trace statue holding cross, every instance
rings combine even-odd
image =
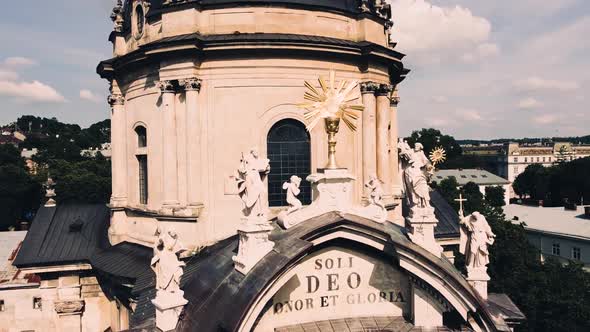
[[[458,211],[459,216],[461,219],[464,218],[464,214],[463,203],[467,201],[467,199],[464,199],[461,192],[459,194],[459,198],[453,200],[459,202],[460,206],[459,213]]]

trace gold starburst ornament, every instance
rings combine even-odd
[[[434,168],[437,164],[443,163],[446,159],[446,152],[442,147],[438,147],[436,148],[430,152],[429,157],[429,158],[432,163]]]
[[[357,128],[355,123],[359,116],[356,113],[364,110],[364,106],[356,103],[360,98],[360,92],[358,88],[358,81],[354,80],[350,82],[343,80],[336,84],[335,79],[335,72],[331,69],[329,81],[327,83],[321,75],[318,80],[320,89],[316,89],[312,84],[306,81],[305,86],[307,90],[304,95],[306,102],[298,104],[298,107],[306,110],[304,116],[307,122],[307,130],[311,132],[323,118],[328,136],[328,163],[325,168],[330,169],[338,169],[335,158],[336,152],[336,134],[338,133],[340,120],[344,122],[350,130],[355,131]]]

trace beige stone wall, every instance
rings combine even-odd
[[[0,290],[0,300],[4,300],[4,311],[0,311],[0,332],[18,332],[26,330],[45,331],[55,331],[55,324],[52,319],[51,311],[45,308],[37,309],[33,309],[33,298],[42,296],[39,288],[26,288],[24,289],[6,289]]]
[[[188,34],[199,32],[204,35],[217,34],[249,33],[275,33],[319,36],[358,41],[366,40],[381,45],[387,45],[387,38],[382,24],[369,19],[356,20],[350,17],[335,13],[285,8],[251,7],[240,7],[199,11],[193,8],[178,10],[162,14],[161,20],[146,22],[143,35],[139,38],[135,38],[135,27],[132,25],[132,34],[128,36],[118,45],[118,49],[115,53],[121,55],[134,51],[141,46],[158,40],[162,38]]]
[[[362,74],[356,66],[326,61],[293,59],[233,60],[206,61],[198,66],[189,57],[163,63],[161,67],[130,73],[117,82],[126,98],[124,109],[126,142],[112,142],[126,145],[126,167],[112,171],[125,174],[128,206],[158,214],[162,209],[169,179],[164,169],[165,163],[176,163],[178,200],[181,207],[189,204],[202,203],[204,207],[197,221],[168,218],[158,220],[140,213],[126,213],[124,231],[125,235],[114,242],[125,240],[149,245],[158,224],[175,229],[187,245],[203,245],[235,234],[240,218],[241,202],[237,195],[228,195],[224,183],[237,169],[242,153],[255,146],[259,147],[261,154],[266,156],[266,142],[268,131],[279,120],[290,118],[304,122],[303,112],[294,105],[302,101],[304,92],[304,80],[316,82],[319,74],[327,76],[330,68],[336,70],[338,80],[343,79],[387,83],[389,79],[385,68],[374,68]],[[180,89],[175,95],[173,105],[176,118],[174,138],[165,130],[161,91],[154,84],[159,79],[177,80],[195,76],[203,81],[194,109],[187,109],[187,95]],[[354,189],[359,202],[363,193],[362,119],[359,117],[358,130],[353,133],[343,124],[338,135],[338,160],[342,167],[348,168],[357,178]],[[137,139],[134,129],[138,124],[147,127],[148,145],[149,200],[146,206],[139,205],[138,162],[136,156],[138,152]],[[323,167],[327,161],[327,138],[322,124],[311,132],[312,170]],[[181,127],[186,133],[186,148],[179,150],[177,160],[163,160],[168,144],[178,142]],[[180,114],[185,114],[186,120],[178,121]]]

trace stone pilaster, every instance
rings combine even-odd
[[[393,93],[390,97],[390,135],[389,139],[390,145],[390,165],[393,189],[393,195],[400,198],[402,191],[402,187],[401,176],[399,170],[399,161],[398,144],[399,136],[398,115],[397,110],[400,99],[396,88]]]
[[[127,156],[126,149],[127,145],[125,127],[126,129],[126,119],[124,111],[124,106],[125,100],[122,94],[114,92],[108,97],[108,101],[112,108],[111,117],[111,140],[112,154],[111,158],[112,168],[112,187],[111,206],[116,207],[122,207],[126,206],[128,197],[127,188]]]
[[[161,91],[161,108],[163,124],[163,175],[162,179],[163,187],[163,205],[160,213],[168,215],[172,215],[174,211],[179,205],[178,178],[178,169],[177,165],[178,157],[177,127],[175,107],[175,89],[172,81],[160,81],[155,84]]]
[[[377,175],[377,169],[376,134],[376,100],[375,93],[379,87],[378,84],[369,81],[360,84],[363,105],[365,108],[362,115],[362,145],[363,167],[363,183],[370,181],[370,175]]]
[[[203,199],[202,192],[203,188],[202,183],[202,163],[201,158],[202,146],[202,135],[201,130],[202,122],[198,99],[201,87],[201,80],[197,78],[180,79],[180,85],[185,89],[186,134],[185,142],[186,146],[187,164],[187,168],[186,172],[188,189],[187,196],[188,206],[193,209],[202,207]]]
[[[377,176],[384,184],[384,190],[385,196],[391,197],[393,189],[392,172],[390,161],[390,134],[391,116],[389,96],[393,89],[391,85],[385,84],[381,84],[377,90],[376,95],[376,152]]]

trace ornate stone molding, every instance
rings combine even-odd
[[[366,81],[368,82],[364,82],[360,83],[360,87],[362,95],[363,94],[368,94],[373,93],[373,94],[378,90],[379,86],[379,84],[371,81]]]
[[[393,93],[390,96],[390,102],[391,106],[397,107],[400,102],[400,97],[399,97],[397,89],[395,89]]]
[[[186,90],[184,91],[195,91],[199,92],[201,88],[202,81],[200,79],[196,78],[186,78],[188,79],[183,79],[179,80],[179,84]]]
[[[70,315],[82,313],[83,310],[85,306],[85,304],[84,300],[75,300],[71,301],[67,301],[55,302],[55,311],[56,311],[58,315]]]
[[[164,80],[160,81],[157,81],[155,84],[156,87],[160,89],[162,93],[173,93],[175,90],[173,82],[170,80]]]
[[[123,15],[123,7],[122,0],[117,0],[117,4],[113,7],[112,12],[110,17],[114,24],[114,31],[117,32],[122,32],[123,28],[123,24],[124,20]]]
[[[119,105],[124,105],[125,101],[125,99],[123,95],[122,94],[114,93],[110,95],[109,95],[107,99],[108,103],[112,106],[111,107]]]
[[[376,91],[376,95],[379,96],[389,96],[394,90],[394,86],[389,84],[380,84],[377,90]]]

